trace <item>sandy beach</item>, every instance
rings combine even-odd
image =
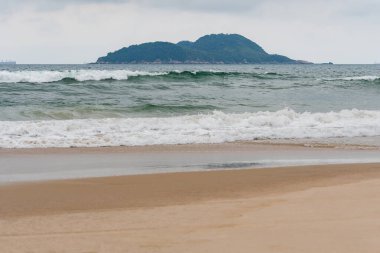
[[[311,166],[263,169],[157,174],[39,182],[11,184],[0,187],[0,242],[3,252],[346,252],[376,252],[380,245],[378,238],[380,230],[379,204],[380,180],[380,164],[352,164],[346,165]]]

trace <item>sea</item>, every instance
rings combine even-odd
[[[380,65],[186,65],[89,65],[18,65],[0,66],[0,148],[92,147],[119,146],[137,146],[167,144],[219,143],[242,141],[261,141],[282,142],[312,139],[337,142],[360,138],[362,144],[380,145]]]

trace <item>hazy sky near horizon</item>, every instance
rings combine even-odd
[[[282,54],[294,59],[300,59],[315,62],[356,63],[369,63],[380,62],[380,32],[380,0],[286,0],[236,0],[232,1],[222,0],[159,0],[22,0],[0,0],[0,59],[12,59],[20,63],[81,63],[94,62],[97,58],[122,47],[149,41],[164,41],[177,42],[181,40],[195,40],[202,35],[214,33],[238,33],[258,43],[269,53]]]

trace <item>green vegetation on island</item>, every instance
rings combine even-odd
[[[191,63],[230,64],[285,64],[308,63],[304,61],[297,61],[281,55],[273,54],[269,54],[262,49],[259,45],[243,36],[236,34],[214,34],[203,36],[194,42],[186,41],[182,41],[176,44],[167,42],[150,42],[123,48],[114,52],[109,53],[105,56],[98,59],[96,63],[103,64],[119,64],[130,63],[134,64],[143,63],[170,63],[174,64],[187,63]]]

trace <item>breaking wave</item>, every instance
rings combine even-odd
[[[118,70],[111,70],[113,71],[105,70],[67,70],[65,71],[0,71],[0,83],[46,83],[62,81],[68,81],[73,80],[81,82],[84,81],[97,81],[110,79],[117,80],[125,80],[133,76],[152,76],[166,74],[163,72],[148,72],[140,71]]]
[[[380,77],[378,76],[354,76],[350,77],[345,77],[333,79],[331,80],[335,80],[352,81],[379,81],[380,79]]]
[[[189,80],[205,78],[214,78],[241,77],[263,79],[271,79],[282,76],[284,75],[272,72],[264,73],[250,73],[234,72],[212,71],[180,71],[158,72],[135,71],[127,70],[67,70],[65,71],[0,71],[0,83],[41,83],[64,82],[77,82],[92,81],[115,80],[137,80],[140,78],[149,78],[158,77],[177,80],[176,79],[184,80],[189,79]]]
[[[208,114],[192,115],[162,118],[158,117],[142,118],[119,118],[63,120],[33,121],[0,121],[0,147],[5,148],[61,147],[89,147],[112,146],[128,146],[166,144],[215,143],[238,141],[247,141],[261,139],[282,139],[352,137],[380,136],[380,111],[359,110],[355,109],[324,113],[312,113],[308,112],[298,113],[290,109],[284,109],[276,112],[236,113],[225,113],[218,111]]]

